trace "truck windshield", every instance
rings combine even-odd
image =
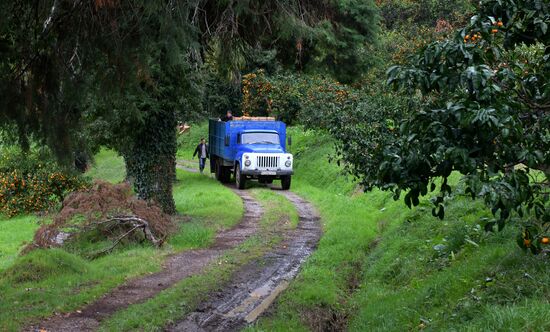
[[[241,139],[241,143],[244,144],[280,144],[279,134],[275,133],[259,132],[254,132],[252,133],[246,133],[242,134]]]

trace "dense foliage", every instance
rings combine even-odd
[[[23,153],[17,147],[2,147],[0,151],[2,155],[0,162],[0,214],[10,217],[20,214],[39,212],[55,207],[61,202],[68,193],[88,186],[87,181],[74,172],[61,169],[56,165],[48,151],[33,149],[29,152]]]
[[[242,85],[243,93],[241,107],[244,114],[254,116],[274,116],[288,124],[298,123],[317,128],[326,128],[328,117],[335,116],[344,104],[354,101],[358,98],[358,91],[331,78],[323,77],[319,75],[298,75],[286,72],[282,72],[272,75],[266,75],[265,71],[260,70],[244,75]]]
[[[434,200],[433,215],[444,218],[444,197],[454,192],[446,180],[454,170],[465,175],[466,191],[474,198],[482,198],[491,209],[496,218],[487,222],[486,229],[492,229],[495,224],[500,230],[508,220],[520,221],[526,227],[520,244],[537,253],[541,248],[541,239],[550,220],[549,198],[550,160],[550,82],[549,41],[550,5],[543,1],[509,1],[485,0],[467,25],[450,38],[431,43],[410,59],[410,64],[392,67],[389,71],[389,82],[405,94],[421,98],[421,103],[410,109],[409,115],[399,124],[399,133],[391,140],[374,150],[370,139],[366,139],[359,149],[373,154],[380,163],[379,167],[364,168],[364,159],[358,156],[354,147],[343,144],[342,149],[345,159],[352,165],[353,173],[359,177],[367,188],[377,187],[392,190],[398,198],[402,190],[406,190],[405,203],[410,206],[419,204],[419,198],[436,188],[435,178],[442,178],[440,193]],[[357,136],[350,132],[348,138]]]
[[[15,171],[8,173],[0,173],[0,213],[8,217],[12,217],[19,214],[24,214],[43,211],[57,206],[63,199],[67,193],[87,187],[87,183],[78,177],[73,175],[69,175],[59,172],[49,172],[45,170],[40,170],[34,173],[26,174]]]

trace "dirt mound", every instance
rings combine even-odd
[[[42,226],[35,234],[33,243],[26,248],[25,252],[37,248],[48,248],[64,246],[68,244],[75,248],[74,243],[84,239],[90,250],[95,249],[96,252],[109,251],[121,242],[128,241],[137,242],[148,240],[158,247],[174,228],[170,217],[164,213],[156,203],[138,199],[132,192],[130,186],[124,183],[115,185],[101,181],[95,181],[91,188],[75,192],[67,196],[63,202],[62,208],[54,218],[52,223]],[[103,243],[103,247],[107,246],[105,242],[113,243],[112,248],[101,250],[93,243]]]

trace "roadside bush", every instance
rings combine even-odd
[[[37,212],[47,210],[55,206],[61,202],[67,193],[84,188],[88,185],[84,179],[58,171],[53,172],[39,168],[35,171],[26,173],[16,170],[6,173],[0,173],[0,213],[10,217],[21,214]]]
[[[0,161],[0,213],[10,217],[21,214],[43,211],[54,207],[61,202],[68,193],[88,186],[88,182],[83,178],[67,170],[60,169],[48,149],[38,149],[32,148],[27,152],[23,152],[19,146],[14,145],[0,147],[1,156]]]
[[[465,16],[473,9],[470,1],[466,0],[453,1],[437,0],[422,0],[418,1],[396,0],[377,0],[376,2],[380,9],[380,13],[383,19],[383,24],[389,29],[395,29],[401,27],[434,26],[437,20],[444,19],[453,23],[461,23],[465,20]]]
[[[48,149],[37,149],[31,148],[31,150],[27,152],[23,152],[21,148],[17,145],[4,145],[0,147],[0,173],[9,173],[16,170],[24,174],[35,172],[38,169],[49,169],[53,170],[57,168],[53,157]]]

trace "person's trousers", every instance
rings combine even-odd
[[[206,163],[206,158],[199,158],[199,168],[201,173],[202,173],[205,167]]]

